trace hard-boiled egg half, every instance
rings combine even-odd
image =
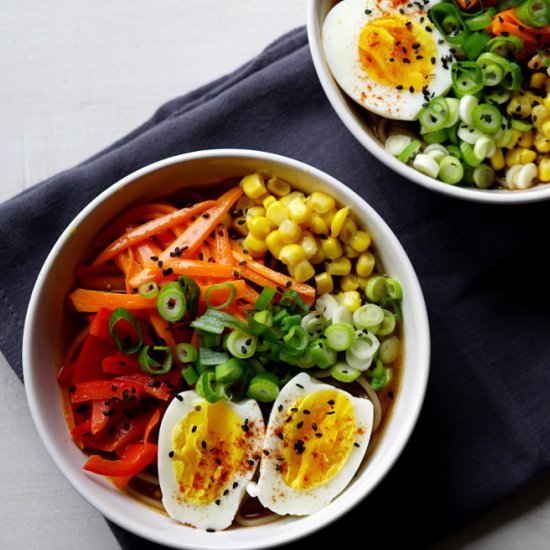
[[[242,500],[248,483],[252,478],[259,462],[266,428],[257,401],[251,400],[235,403],[228,401],[209,403],[192,390],[180,393],[167,408],[159,432],[158,470],[163,505],[169,516],[178,521],[199,528],[210,530],[221,530],[231,525]]]
[[[451,86],[451,64],[454,59],[449,46],[427,16],[432,0],[342,0],[333,7],[325,19],[322,28],[322,44],[329,68],[340,87],[356,102],[371,111],[387,118],[402,120],[415,120],[424,104],[434,97],[444,95]]]
[[[372,429],[373,417],[373,406],[367,399],[354,397],[347,392],[333,386],[319,382],[305,373],[300,373],[287,383],[281,390],[272,408],[263,446],[258,484],[253,492],[264,506],[279,514],[304,515],[312,514],[329,504],[350,482],[364,457]]]

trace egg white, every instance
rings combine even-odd
[[[259,479],[254,491],[263,506],[281,515],[309,515],[327,506],[349,483],[363,460],[371,434],[373,421],[373,405],[368,399],[354,397],[348,393],[333,386],[319,382],[305,373],[300,373],[288,382],[281,390],[274,404],[270,415],[263,448]],[[356,446],[352,448],[351,454],[338,472],[323,484],[308,490],[297,490],[286,484],[278,468],[281,463],[277,458],[283,456],[283,443],[277,435],[277,429],[284,425],[289,410],[298,399],[307,395],[325,389],[334,390],[341,393],[351,400],[355,414],[357,432],[355,439]]]
[[[333,7],[323,22],[322,33],[322,42],[325,56],[332,75],[346,94],[361,106],[383,117],[400,120],[415,120],[427,99],[422,91],[398,90],[390,86],[381,84],[368,76],[361,63],[358,51],[358,42],[361,31],[370,20],[389,15],[399,10],[406,16],[413,20],[419,21],[420,17],[424,17],[426,22],[432,29],[431,35],[437,47],[436,63],[433,67],[432,78],[427,89],[431,97],[443,95],[450,89],[451,81],[450,62],[443,63],[442,59],[453,59],[449,45],[435,27],[428,19],[427,12],[435,0],[431,0],[421,7],[416,3],[403,3],[396,7],[392,0],[343,0]],[[370,10],[369,15],[364,10]]]
[[[170,517],[178,521],[198,528],[212,530],[221,530],[231,525],[246,491],[246,485],[250,482],[257,467],[258,457],[261,453],[264,432],[265,428],[260,408],[255,400],[249,400],[238,403],[226,402],[242,420],[244,425],[246,419],[254,426],[255,434],[247,440],[250,446],[246,449],[244,460],[253,460],[257,464],[251,469],[238,469],[226,485],[218,505],[215,501],[204,505],[181,501],[177,480],[174,471],[173,462],[170,454],[172,450],[172,433],[175,426],[197,406],[206,402],[193,390],[179,393],[180,399],[176,398],[171,402],[163,417],[159,431],[158,452],[158,471],[163,505]]]

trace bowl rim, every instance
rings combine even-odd
[[[256,150],[227,148],[198,151],[177,155],[154,162],[127,175],[111,185],[84,207],[68,225],[56,242],[44,263],[37,278],[28,306],[24,327],[22,351],[25,388],[28,405],[37,431],[50,456],[63,475],[78,493],[106,518],[125,529],[148,540],[176,548],[187,548],[203,550],[268,548],[298,540],[325,527],[347,513],[368,496],[389,472],[409,441],[423,406],[430,369],[430,331],[427,310],[419,280],[409,258],[393,231],[375,210],[357,193],[335,178],[315,167],[289,157]],[[322,514],[328,507],[313,515],[300,517],[299,528],[290,528],[282,535],[274,539],[255,540],[253,544],[232,541],[215,544],[219,536],[232,530],[209,534],[211,543],[181,545],[172,540],[164,539],[131,517],[119,517],[102,500],[100,496],[85,489],[83,477],[71,475],[68,459],[64,458],[61,450],[63,446],[47,437],[47,421],[41,416],[39,402],[40,388],[35,384],[32,363],[34,332],[39,329],[34,322],[34,312],[39,304],[48,273],[57,258],[58,253],[73,230],[74,226],[91,214],[99,206],[123,188],[158,170],[177,164],[200,160],[223,158],[265,161],[299,170],[336,188],[340,194],[346,195],[353,200],[362,202],[362,209],[367,211],[369,220],[384,231],[384,238],[389,246],[398,253],[398,260],[408,277],[408,292],[413,299],[415,307],[411,317],[419,337],[417,355],[421,357],[415,376],[408,413],[400,425],[399,437],[389,443],[386,452],[387,456],[381,473],[364,488],[353,491],[353,496],[331,514]]]
[[[334,79],[328,68],[322,48],[321,33],[321,23],[319,19],[319,7],[324,0],[307,0],[307,10],[306,23],[309,46],[314,66],[319,80],[329,102],[341,121],[351,133],[367,151],[391,169],[403,177],[428,189],[451,197],[474,202],[496,204],[516,204],[536,202],[550,199],[550,183],[538,185],[526,190],[482,189],[450,185],[425,175],[398,160],[386,151],[382,145],[364,130],[346,104],[347,98]]]

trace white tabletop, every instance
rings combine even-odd
[[[160,0],[153,2],[127,0],[87,2],[83,0],[2,0],[0,7],[0,164],[2,171],[0,202],[88,157],[139,125],[162,103],[239,67],[281,34],[305,23],[305,0],[279,0],[272,2],[257,0]],[[0,354],[0,548],[5,550],[66,548],[115,550],[119,548],[101,516],[70,487],[47,456],[32,423],[21,384]],[[437,547],[441,550],[461,548],[519,550],[550,547],[550,475]]]

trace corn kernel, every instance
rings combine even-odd
[[[328,293],[332,293],[334,289],[334,284],[332,276],[328,272],[325,272],[315,275],[315,281],[318,295]]]
[[[314,234],[325,235],[328,233],[329,229],[327,224],[319,214],[315,213],[311,216],[308,226]]]
[[[536,105],[532,110],[531,115],[531,119],[533,124],[536,128],[540,128],[544,122],[550,119],[550,111],[548,111],[544,105]]]
[[[315,275],[315,271],[313,267],[310,262],[306,258],[295,265],[288,267],[289,272],[294,279],[298,282],[304,282],[306,281]]]
[[[267,235],[265,239],[266,245],[268,249],[273,256],[278,259],[280,254],[281,249],[286,245],[281,236],[279,230],[274,230]]]
[[[537,72],[532,74],[530,79],[529,86],[529,87],[537,89],[541,89],[544,88],[547,81],[547,77],[544,73],[540,72]]]
[[[245,195],[252,199],[255,199],[266,193],[266,188],[262,177],[259,173],[255,173],[246,176],[242,179],[240,184],[243,188]]]
[[[351,272],[352,263],[350,259],[344,256],[340,256],[340,257],[329,262],[330,258],[325,261],[326,271],[332,275],[342,276],[347,275]]]
[[[547,96],[543,99],[542,103],[547,110],[550,111],[550,92],[547,92]]]
[[[262,217],[266,215],[266,211],[264,207],[262,206],[255,205],[248,208],[246,212],[246,218],[248,223],[248,220],[254,217]]]
[[[358,309],[361,305],[361,297],[358,291],[347,291],[342,293],[343,294],[341,303],[350,311],[353,312]]]
[[[246,218],[243,216],[239,216],[241,217],[237,217],[233,218],[231,226],[234,231],[239,235],[244,237],[244,236],[248,235],[248,227],[246,222]]]
[[[534,137],[533,133],[531,130],[524,132],[523,131],[517,143],[518,146],[523,148],[530,149],[533,143]]]
[[[283,240],[287,243],[293,243],[297,242],[300,237],[301,233],[301,229],[299,225],[294,221],[288,219],[283,221],[279,227],[279,231]]]
[[[347,291],[356,290],[359,288],[359,277],[355,274],[349,273],[342,277],[340,281],[340,286],[343,291]]]
[[[530,163],[534,161],[536,157],[536,152],[532,150],[518,147],[508,151],[506,155],[506,165],[509,167],[519,164],[525,165]]]
[[[278,227],[284,220],[288,219],[289,215],[287,206],[281,201],[277,201],[269,206],[266,212],[266,217],[271,224]]]
[[[495,171],[499,171],[503,169],[505,166],[505,160],[503,152],[501,148],[497,148],[494,154],[489,158],[491,166]]]
[[[339,237],[345,222],[348,218],[349,211],[349,207],[344,207],[337,211],[332,220],[330,228],[331,232],[331,236],[335,237]]]
[[[271,227],[268,220],[263,216],[257,216],[255,217],[251,217],[247,219],[247,223],[248,227],[250,233],[257,237],[264,240],[271,230]]]
[[[254,257],[260,257],[264,256],[267,251],[267,246],[265,240],[257,237],[251,233],[249,233],[244,240],[243,244],[245,249],[248,250],[249,254]]]
[[[339,236],[340,240],[347,244],[351,241],[351,239],[358,229],[357,225],[355,221],[349,217],[347,217],[342,225]]]
[[[344,255],[349,258],[352,259],[356,258],[361,254],[350,246],[351,245],[346,244],[345,246],[344,244]]]
[[[277,201],[276,197],[272,195],[269,194],[263,199],[262,204],[263,206],[266,210],[267,212],[267,208]]]
[[[298,243],[303,249],[307,260],[311,259],[317,253],[318,249],[317,241],[316,240],[312,233],[308,231],[304,231],[301,235],[300,239]]]
[[[283,203],[287,204],[296,199],[298,199],[302,201],[305,201],[305,195],[302,193],[298,191],[293,191],[280,198]]]
[[[290,266],[294,266],[299,263],[306,259],[305,253],[301,247],[297,244],[287,244],[280,249],[279,258],[285,265]]]
[[[374,268],[375,264],[375,257],[369,252],[367,251],[360,254],[356,262],[356,273],[361,277],[368,277],[372,272]]]
[[[364,293],[367,284],[368,278],[365,277],[357,276],[358,283],[359,285],[359,289],[363,291]]]
[[[329,229],[335,216],[337,212],[336,208],[334,208],[323,214],[321,214],[321,216],[325,222],[326,222]]]
[[[526,95],[521,96],[515,93],[506,107],[506,112],[510,115],[518,116],[524,118],[531,114],[532,104],[528,97],[524,96]]]
[[[540,132],[545,136],[543,137],[550,139],[550,120],[548,120],[544,122],[540,128]]]
[[[326,258],[322,248],[320,240],[316,240],[317,246],[317,250],[314,255],[307,259],[314,265],[317,265],[325,261]]]
[[[275,176],[273,176],[268,180],[267,185],[267,189],[274,195],[279,198],[284,196],[290,193],[291,187],[286,181],[282,180]]]
[[[311,217],[312,213],[310,208],[305,204],[305,201],[300,198],[295,198],[287,203],[290,218],[295,222],[299,224],[303,224],[309,221]]]
[[[335,200],[330,196],[325,193],[321,192],[313,192],[308,199],[308,206],[315,212],[319,214],[324,214],[332,210],[335,206]]]
[[[342,246],[339,240],[333,237],[328,237],[321,241],[321,248],[322,248],[326,258],[333,259],[333,260],[342,256],[343,252]]]
[[[353,237],[350,242],[350,247],[359,252],[363,252],[368,249],[371,243],[371,237],[370,233],[366,232],[367,231],[358,230]]]
[[[550,139],[545,138],[543,134],[539,132],[537,132],[534,139],[534,146],[536,150],[540,153],[550,153]]]
[[[542,182],[550,182],[550,158],[545,157],[540,160],[538,167],[538,179]]]

